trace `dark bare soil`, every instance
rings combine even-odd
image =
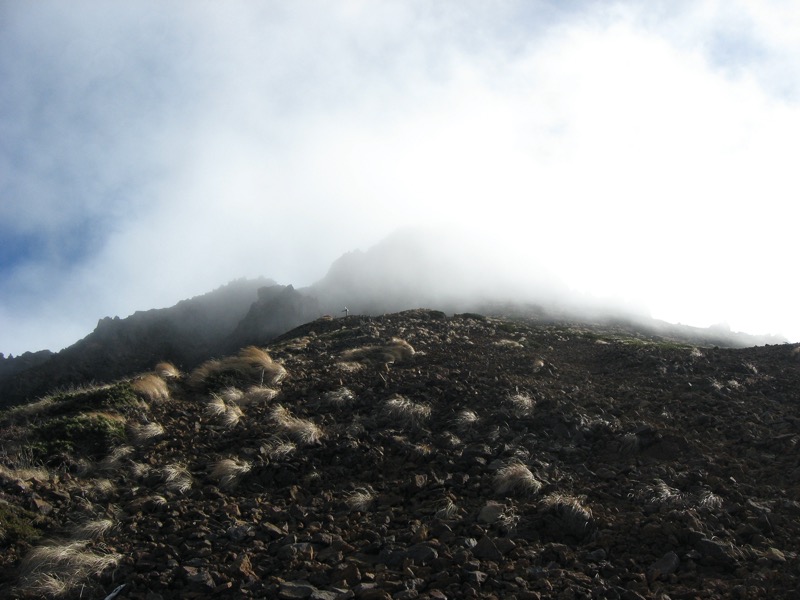
[[[288,371],[283,379],[263,369],[210,369],[207,377],[183,375],[169,380],[169,399],[119,385],[91,411],[77,391],[28,410],[0,413],[2,446],[0,478],[0,596],[105,598],[121,585],[117,598],[278,598],[289,599],[540,598],[679,599],[708,598],[795,598],[800,584],[800,346],[782,345],[733,350],[698,347],[591,326],[541,325],[427,311],[412,311],[378,318],[356,317],[315,321],[277,339],[265,350]],[[72,544],[90,558],[49,557],[38,564],[30,558]]]

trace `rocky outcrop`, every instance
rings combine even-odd
[[[298,292],[293,286],[280,286],[274,285],[258,289],[258,298],[251,306],[248,312],[225,342],[225,350],[232,352],[241,347],[253,344],[265,344],[274,338],[304,323],[312,320],[322,315],[317,299]]]

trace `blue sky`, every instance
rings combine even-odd
[[[530,264],[540,264],[577,292],[645,308],[657,318],[705,326],[725,321],[736,330],[781,334],[800,342],[800,320],[795,316],[797,223],[793,193],[800,132],[797,48],[800,44],[800,8],[788,1],[584,2],[224,2],[1,2],[0,15],[0,350],[6,354],[68,345],[92,331],[98,319],[171,304],[241,276],[265,276],[302,286],[321,278],[332,261],[346,251],[369,248],[399,227],[423,225],[467,232],[483,253],[523,278]]]

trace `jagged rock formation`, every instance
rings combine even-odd
[[[264,343],[291,329],[322,315],[317,299],[300,293],[290,285],[285,287],[281,286],[264,287],[258,290],[258,300],[252,304],[247,314],[238,324],[226,342],[226,351],[232,352],[239,348],[252,344]]]
[[[57,592],[66,597],[102,598],[122,584],[118,598],[321,598],[325,599],[504,598],[793,598],[800,583],[796,542],[800,537],[800,435],[800,345],[738,349],[698,348],[611,328],[543,324],[419,310],[384,316],[316,320],[277,338],[263,350],[249,347],[226,359],[207,362],[189,375],[160,364],[155,373],[1,413],[0,593],[34,598]]]

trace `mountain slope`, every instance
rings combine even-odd
[[[0,407],[34,399],[55,388],[109,381],[124,375],[149,368],[158,360],[168,360],[180,365],[192,366],[221,350],[221,346],[252,305],[260,288],[275,286],[274,281],[264,278],[254,280],[242,279],[234,281],[206,294],[182,301],[169,308],[140,311],[124,319],[108,317],[101,319],[93,332],[73,345],[36,363],[30,368],[18,370],[0,380]]]
[[[797,450],[800,415],[800,346],[785,345],[743,349],[705,349],[631,335],[617,328],[547,325],[426,311],[413,311],[383,316],[316,320],[275,339],[264,351],[252,347],[183,375],[162,364],[155,373],[2,413],[2,591],[32,598],[58,591],[67,597],[101,598],[121,584],[120,598],[270,597],[275,598],[666,598],[791,598],[798,588],[796,540],[800,537],[800,466]]]

